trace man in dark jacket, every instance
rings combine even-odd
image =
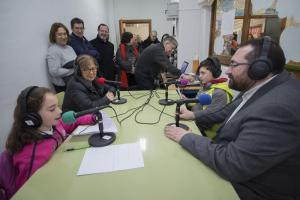
[[[93,56],[99,63],[100,59],[100,56],[96,49],[92,46],[84,36],[84,23],[82,19],[77,18],[73,18],[71,21],[71,25],[72,33],[70,34],[69,41],[69,45],[73,48],[77,55],[78,56],[83,54],[87,54]]]
[[[157,83],[160,78],[161,73],[167,72],[179,77],[181,74],[180,70],[173,66],[170,62],[168,58],[177,47],[177,42],[175,38],[169,35],[162,43],[155,44],[150,46],[142,52],[137,62],[135,73],[135,78],[139,89],[155,89]]]
[[[191,133],[178,127],[165,126],[165,135],[177,142],[184,148],[225,179],[229,180],[242,200],[291,199],[300,199],[300,157],[300,109],[299,105],[300,99],[300,83],[284,70],[285,58],[282,48],[268,37],[248,41],[238,49],[231,59],[231,63],[227,71],[230,80],[229,87],[242,92],[234,101],[218,111],[210,113],[188,116],[189,114],[181,110],[180,117],[186,119],[196,119],[197,123],[218,122],[224,122],[218,130],[214,141],[200,135]]]
[[[154,30],[152,31],[151,32],[147,39],[142,42],[142,47],[143,51],[145,49],[152,44],[156,44],[160,42],[159,41],[157,38],[157,31]]]
[[[100,24],[98,27],[98,33],[96,38],[90,41],[90,42],[93,46],[98,52],[101,56],[101,59],[99,63],[99,72],[98,76],[102,76],[106,78],[108,80],[115,80],[116,71],[116,67],[113,58],[114,60],[114,46],[111,42],[107,41],[109,40],[109,27],[105,24]]]

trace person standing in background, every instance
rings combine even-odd
[[[181,76],[181,72],[179,69],[172,65],[168,57],[172,54],[172,52],[176,49],[178,44],[176,39],[171,36],[167,36],[162,43],[154,44],[150,46],[142,52],[137,62],[135,72],[135,77],[138,89],[145,89],[143,90],[154,89],[159,84],[158,81],[162,79],[161,74],[165,74],[167,72],[177,77]]]
[[[109,40],[109,27],[105,24],[100,24],[98,27],[98,33],[96,38],[90,41],[90,42],[95,49],[96,47],[96,49],[101,56],[101,60],[99,62],[99,67],[98,76],[102,76],[106,78],[104,79],[111,80],[115,80],[116,78],[116,66],[114,60],[114,46]]]
[[[135,70],[136,60],[138,59],[139,55],[138,49],[132,46],[134,38],[132,33],[128,32],[124,32],[122,35],[121,40],[121,44],[120,44],[116,54],[116,58],[117,62],[118,65],[121,70],[121,80],[122,84],[121,85],[122,89],[128,89],[129,86],[133,86],[136,85],[135,78]]]
[[[71,26],[72,32],[70,35],[69,45],[73,48],[77,55],[78,56],[82,54],[85,54],[93,56],[99,63],[100,59],[100,56],[98,52],[88,41],[84,36],[84,23],[82,19],[77,18],[73,18],[71,21]]]
[[[142,46],[143,51],[145,49],[152,44],[156,44],[160,42],[159,41],[157,38],[157,32],[158,31],[155,30],[151,31],[151,32],[147,39],[143,41]]]
[[[51,27],[49,35],[49,39],[50,45],[47,52],[47,64],[51,81],[57,93],[61,92],[66,90],[66,85],[68,81],[74,72],[73,63],[76,58],[76,54],[72,47],[67,44],[69,36],[69,32],[65,25],[61,23],[53,23]]]

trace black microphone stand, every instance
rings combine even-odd
[[[120,97],[120,92],[119,85],[116,86],[116,90],[117,98],[115,99],[113,99],[111,103],[114,104],[123,104],[127,102],[127,99],[123,98]]]
[[[170,85],[166,84],[165,85],[165,99],[160,99],[159,102],[160,105],[172,105],[176,102],[174,100],[170,99],[168,99],[168,86]]]
[[[112,102],[111,103],[116,105],[121,104],[123,104],[127,102],[127,99],[123,98],[120,97],[120,86],[119,84],[115,84],[116,88],[116,90],[117,98],[112,100]],[[120,77],[121,71],[118,66],[118,71],[116,77],[116,81],[120,81]]]
[[[175,120],[175,123],[170,123],[166,125],[171,126],[173,126],[180,127],[186,130],[189,130],[189,127],[187,125],[180,123],[179,122],[180,118],[179,114],[180,116],[180,108],[181,104],[177,103],[176,104]]]
[[[99,133],[93,134],[93,135],[89,137],[88,142],[90,146],[95,147],[101,147],[106,146],[114,142],[116,138],[116,137],[115,133],[111,132],[104,133],[103,130],[103,120],[102,115],[100,111],[98,111],[94,114],[96,114],[98,126],[99,126]]]

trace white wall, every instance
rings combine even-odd
[[[158,34],[159,41],[164,33],[172,34],[172,22],[166,20],[165,12],[167,5],[168,0],[151,0],[153,1],[145,0],[108,0],[109,8],[108,17],[111,24],[110,25],[116,30],[111,30],[111,35],[117,38],[111,38],[111,42],[116,43],[114,44],[119,44],[120,40],[119,24],[119,20],[122,19],[126,20],[129,19],[152,19],[152,29],[157,30]],[[115,33],[115,35],[112,34]]]
[[[12,0],[0,0],[0,25],[1,29],[0,52],[0,65],[1,69],[0,80],[1,95],[0,100],[0,125],[1,129],[0,136],[0,152],[4,147],[5,140],[11,126],[13,117],[13,110],[15,106],[17,96],[22,89],[30,85],[44,86],[49,87],[45,60],[48,44],[48,36],[51,24],[54,22],[62,22],[70,28],[70,20],[76,16],[82,18],[85,22],[85,34],[88,39],[94,38],[97,33],[97,27],[100,22],[108,23],[107,12],[107,0],[53,0],[49,1],[31,0],[22,1]]]
[[[190,64],[186,72],[191,72],[192,66],[192,62],[195,56],[196,56],[201,60],[205,59],[208,55],[209,44],[210,32],[211,7],[203,7],[199,5],[198,0],[183,0],[179,2],[179,11],[178,34],[178,44],[179,42],[178,51],[178,64],[180,65],[185,60],[189,62]]]

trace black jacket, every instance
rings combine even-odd
[[[115,92],[114,88],[107,85],[101,85],[96,82],[97,81],[90,82],[86,80],[79,76],[75,75],[68,83],[64,98],[63,104],[62,108],[63,112],[69,111],[71,110],[77,112],[95,107],[104,105],[108,105],[110,102],[108,98],[105,95],[108,91]]]
[[[156,37],[156,40],[154,41],[151,40],[149,35],[148,38],[142,42],[142,49],[144,50],[145,49],[152,44],[155,44],[160,43],[158,39]]]
[[[142,53],[137,61],[135,72],[135,78],[139,89],[154,89],[155,87],[155,80],[159,79],[159,77],[160,73],[164,72],[168,72],[176,76],[178,76],[181,74],[180,70],[173,66],[170,62],[165,52],[164,47],[161,43],[157,43],[159,44],[154,44],[150,46],[142,52]]]
[[[114,61],[113,62],[114,54],[114,45],[110,42],[109,41],[105,42],[98,36],[96,38],[90,41],[90,42],[94,48],[98,51],[101,56],[101,59],[99,63],[99,73],[107,79],[110,80],[115,80],[116,71],[116,67]]]

